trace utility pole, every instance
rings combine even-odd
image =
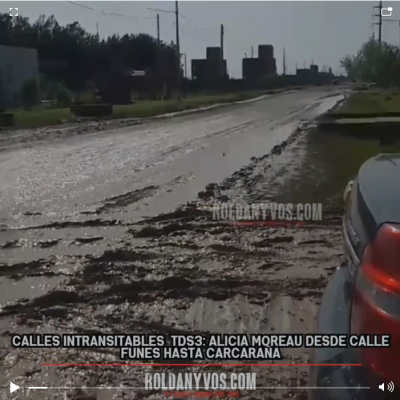
[[[283,75],[286,75],[286,60],[285,47],[283,50]]]
[[[97,36],[99,36],[99,25],[100,24],[96,23],[96,28]]]
[[[253,53],[254,55],[254,49],[252,45],[251,50],[251,58],[255,57],[254,56]]]
[[[186,79],[187,77],[187,55],[188,54],[184,53],[184,75]]]
[[[221,59],[224,59],[224,26],[222,23],[220,26],[220,43],[221,55]]]
[[[224,65],[224,26],[222,23],[220,26],[220,56],[221,58],[220,63],[221,75],[224,76],[225,76]]]
[[[157,43],[159,47],[160,45],[160,18],[158,13],[157,15]]]
[[[379,44],[381,44],[382,40],[382,1],[380,1],[379,4],[379,37],[378,35]]]
[[[157,15],[156,24],[157,32],[157,39],[156,60],[156,67],[155,65],[157,79],[162,87],[162,90],[158,86],[157,91],[157,99],[159,99],[159,95],[158,91],[161,90],[161,96],[165,96],[165,89],[164,85],[165,85],[164,77],[160,78],[161,72],[161,67],[160,42],[160,18],[158,13]]]
[[[380,45],[382,41],[382,22],[383,24],[382,17],[382,1],[380,1],[379,4],[379,6],[374,6],[375,9],[378,9],[379,13],[379,14],[374,16],[378,17],[379,21],[380,22],[374,24],[377,25],[378,25],[379,29],[378,34],[378,41]]]
[[[175,9],[176,29],[176,36],[177,56],[177,62],[178,66],[177,77],[177,89],[179,93],[179,97],[180,99],[181,85],[181,61],[180,46],[179,25],[179,14],[178,1],[175,1]]]

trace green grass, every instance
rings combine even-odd
[[[72,117],[69,108],[56,108],[52,109],[44,107],[38,107],[28,111],[20,109],[11,110],[15,117],[15,121],[16,127],[21,128],[33,128],[47,126],[57,125],[61,123],[72,119]]]
[[[400,91],[395,91],[371,90],[369,91],[357,92],[350,95],[348,99],[344,103],[336,112],[342,114],[349,113],[357,113],[361,114],[378,113],[385,113],[400,112]]]
[[[180,100],[138,101],[136,103],[128,105],[114,105],[112,118],[116,119],[129,118],[143,118],[155,116],[173,112],[194,109],[204,106],[209,106],[221,103],[226,103],[250,99],[267,93],[259,91],[251,91],[247,92],[218,95],[213,95],[193,96]],[[68,121],[72,121],[76,118],[70,112],[69,108],[55,108],[53,109],[42,106],[33,109],[29,111],[20,109],[12,110],[15,116],[16,128],[33,128],[57,125]]]

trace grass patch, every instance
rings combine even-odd
[[[49,126],[61,124],[63,121],[70,120],[72,117],[69,108],[56,108],[52,109],[44,107],[38,107],[28,111],[21,109],[11,110],[15,117],[15,123],[16,127],[21,128],[33,128],[45,126]]]
[[[181,100],[141,101],[128,105],[116,105],[113,109],[113,119],[132,118],[143,118],[155,116],[173,112],[177,112],[222,103],[227,103],[245,100],[257,97],[263,94],[269,94],[264,91],[251,91],[247,92],[218,95],[214,95],[192,96]],[[12,110],[15,116],[16,127],[21,128],[34,128],[57,125],[67,121],[72,121],[76,118],[70,112],[69,108],[55,108],[53,109],[42,106],[28,111],[20,109]]]
[[[395,91],[371,90],[369,91],[357,92],[350,95],[348,99],[343,104],[333,115],[338,114],[383,114],[398,112],[400,116],[400,91]]]

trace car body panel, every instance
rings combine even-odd
[[[349,334],[349,317],[347,299],[349,294],[345,293],[347,286],[347,276],[346,265],[344,262],[341,267],[336,270],[331,279],[326,289],[321,303],[320,310],[317,319],[317,326],[316,331],[320,334]],[[339,348],[320,348],[315,354],[313,358],[313,363],[325,363],[343,353],[343,349]],[[334,332],[332,330],[334,326]]]
[[[365,247],[373,238],[380,225],[386,222],[400,222],[400,176],[399,172],[400,156],[396,155],[382,155],[368,160],[361,168],[357,177],[347,185],[344,195],[345,211],[343,219],[343,239],[345,260],[332,276],[323,296],[317,320],[316,333],[321,334],[349,334],[352,308],[352,295],[354,284]],[[310,367],[310,379],[309,386],[317,389],[309,389],[308,400],[385,400],[394,394],[379,390],[378,385],[383,383],[368,366],[349,366],[348,364],[360,364],[359,353],[358,349],[346,348],[315,348],[309,363],[321,365]],[[353,388],[370,386],[372,389],[358,390]],[[324,366],[320,364],[347,364],[339,366]],[[345,389],[333,389],[340,386]],[[388,206],[394,202],[398,204]],[[330,389],[320,389],[326,387]]]
[[[351,366],[347,364],[360,364],[356,349],[346,348],[315,348],[310,363],[319,365],[310,367],[309,376],[309,386],[319,388],[308,390],[308,400],[383,400],[387,399],[387,393],[380,391],[376,385],[368,389],[353,389],[370,387],[371,382],[369,370],[362,366]],[[337,269],[331,279],[323,296],[317,322],[316,332],[320,334],[349,334],[350,307],[348,306],[351,300],[351,289],[348,285],[348,265],[344,262],[341,267]],[[331,367],[327,364],[336,364]],[[341,388],[335,391],[334,387]],[[319,389],[325,387],[329,389]]]

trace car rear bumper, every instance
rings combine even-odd
[[[310,387],[308,395],[308,400],[384,400],[382,396],[383,392],[378,392],[378,387],[370,387],[368,383],[363,382],[361,367],[331,366],[312,366],[310,369]],[[345,362],[339,358],[328,360],[326,364],[341,364]],[[310,388],[315,386],[315,390]]]
[[[359,364],[356,353],[353,349],[333,348],[314,348],[310,363],[319,365],[310,367],[309,376],[309,387],[308,400],[384,400],[395,397],[393,393],[380,391],[376,380],[372,380],[369,371],[364,366],[349,366],[349,364]],[[346,285],[347,279],[347,265],[343,264],[332,277],[327,287],[322,300],[317,321],[316,334],[349,334],[350,308],[351,294]]]

